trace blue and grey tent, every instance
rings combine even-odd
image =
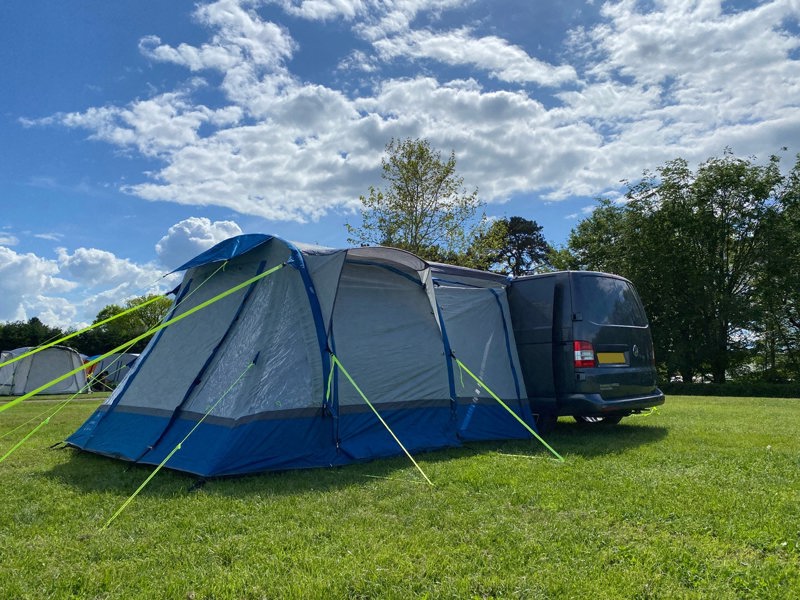
[[[504,288],[495,281],[436,278],[430,265],[413,254],[392,248],[372,247],[337,250],[298,246],[268,235],[252,234],[228,239],[178,268],[185,273],[167,322],[173,322],[156,334],[123,381],[103,405],[67,440],[72,447],[144,464],[160,464],[182,440],[181,449],[169,458],[166,467],[205,476],[221,476],[273,470],[340,465],[402,453],[400,446],[376,416],[376,412],[410,452],[458,446],[465,440],[524,438],[531,436],[519,420],[533,427],[510,324]],[[502,407],[461,371],[456,356],[503,400],[514,414]]]

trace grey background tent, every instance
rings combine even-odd
[[[78,352],[70,348],[59,346],[54,346],[32,354],[0,368],[0,395],[22,395],[31,392],[53,380],[82,366],[83,362]],[[40,391],[41,394],[68,394],[88,391],[85,371],[79,370],[67,378]],[[24,347],[2,353],[0,363],[4,363],[14,358],[21,356],[35,348]]]
[[[111,386],[118,385],[128,373],[139,355],[138,353],[114,353],[103,358],[89,369],[89,377],[90,381],[94,387],[102,387],[103,384]],[[96,385],[93,381],[95,378],[99,378],[103,381],[98,381]]]

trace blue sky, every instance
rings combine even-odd
[[[786,147],[785,164],[800,150],[800,1],[792,0],[757,2],[682,1],[556,2],[457,0],[225,0],[199,3],[155,0],[85,0],[80,3],[6,0],[0,6],[0,208],[0,322],[34,317],[62,327],[90,323],[100,308],[170,284],[159,277],[184,260],[232,234],[265,232],[292,240],[331,246],[346,246],[345,222],[358,223],[358,197],[380,181],[380,159],[390,138],[425,137],[446,156],[453,149],[467,187],[477,187],[491,217],[519,215],[539,222],[551,244],[564,245],[571,228],[591,211],[596,197],[620,198],[620,183],[679,156],[697,164],[729,147],[738,155],[764,159]]]

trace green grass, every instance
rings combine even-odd
[[[625,419],[619,426],[588,431],[564,419],[547,439],[567,460],[562,465],[534,442],[487,443],[415,456],[436,486],[428,486],[405,457],[343,468],[297,471],[212,481],[193,489],[196,479],[163,469],[106,531],[101,527],[153,470],[67,449],[47,449],[70,434],[97,406],[97,399],[74,401],[0,465],[0,598],[729,598],[800,598],[800,399],[669,397],[667,404],[648,417]],[[0,413],[0,435],[55,404],[38,398]],[[3,454],[37,422],[0,440]]]

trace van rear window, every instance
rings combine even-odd
[[[619,279],[600,276],[585,275],[573,277],[574,311],[581,313],[583,320],[599,324],[638,326],[648,326],[646,316],[637,293],[629,282]]]

